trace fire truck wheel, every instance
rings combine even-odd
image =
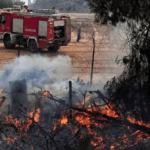
[[[11,41],[9,36],[8,36],[4,38],[4,45],[6,49],[11,49],[15,48],[15,45],[10,43],[12,42]]]
[[[55,52],[57,52],[58,51],[60,46],[52,46],[48,48],[48,51]]]
[[[32,53],[34,53],[38,52],[38,50],[36,42],[33,40],[29,42],[29,48]]]

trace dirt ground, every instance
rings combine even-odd
[[[71,18],[72,26],[76,27],[77,28],[72,28],[71,41],[67,46],[61,47],[57,53],[51,53],[45,50],[44,49],[42,53],[41,51],[41,55],[51,57],[49,58],[54,57],[60,55],[67,55],[71,57],[72,63],[72,74],[70,74],[69,78],[72,79],[77,79],[78,77],[83,80],[87,82],[90,81],[90,76],[92,60],[93,48],[92,33],[95,33],[95,58],[94,65],[93,80],[96,82],[100,80],[103,80],[103,78],[107,78],[109,79],[115,75],[117,75],[122,72],[122,67],[116,65],[115,61],[117,56],[118,55],[122,57],[124,54],[123,52],[119,50],[119,46],[111,39],[112,34],[116,34],[112,32],[110,36],[110,31],[113,31],[107,26],[100,26],[96,24],[93,24],[94,16],[94,14],[68,14]],[[12,50],[6,49],[8,50],[5,49],[3,43],[0,43],[0,69],[3,70],[5,65],[5,64],[9,63],[13,59],[17,57],[18,53],[18,48]],[[29,50],[22,47],[21,46],[21,50],[20,55],[33,55]],[[78,29],[81,25],[81,38],[80,42],[76,43],[77,37],[77,33]]]

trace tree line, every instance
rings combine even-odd
[[[13,0],[0,0],[0,9],[5,8],[13,7],[13,5],[24,5],[25,3],[26,2],[20,1],[13,2]]]

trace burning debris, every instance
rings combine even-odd
[[[1,78],[2,82],[0,87],[4,90],[1,90],[3,96],[4,91],[10,86],[9,92],[11,101],[11,108],[10,113],[12,114],[0,118],[0,135],[1,149],[13,149],[17,150],[22,148],[30,150],[34,149],[39,150],[44,149],[63,150],[72,149],[70,150],[91,149],[98,150],[109,149],[111,150],[122,149],[138,145],[141,141],[150,139],[150,124],[137,119],[128,114],[128,117],[122,113],[121,108],[116,104],[112,103],[113,98],[107,98],[100,90],[96,91],[98,87],[93,88],[93,87],[88,88],[87,84],[73,81],[73,87],[68,89],[68,81],[61,80],[57,81],[60,77],[59,73],[64,76],[67,74],[68,60],[71,60],[67,57],[58,57],[59,64],[56,65],[55,59],[50,61],[46,58],[44,59],[37,55],[38,59],[34,57],[32,59],[27,56],[25,57],[20,57],[13,65],[15,66],[7,66],[5,71]],[[31,95],[29,96],[28,92],[29,90],[34,98],[34,104],[29,99]],[[55,69],[64,61],[63,66],[60,66],[65,70],[59,70]],[[5,97],[2,97],[0,103],[0,108],[5,101]],[[40,91],[36,92],[35,87],[39,87]],[[46,61],[43,63],[48,65],[42,65],[42,61]],[[7,82],[5,88],[3,82]],[[28,66],[28,60],[30,65],[32,64],[32,66]],[[41,66],[39,66],[39,61],[41,61]],[[27,62],[27,66],[23,65]],[[72,105],[69,104],[71,100]],[[48,82],[49,86],[46,86]],[[23,115],[24,119],[21,118]]]
[[[67,116],[63,115],[65,116],[62,116],[59,120],[59,121],[61,125],[66,125],[68,123],[68,119]]]
[[[44,96],[50,98],[54,99],[53,98],[53,96],[51,92],[49,91],[43,91],[41,92],[42,96]]]
[[[70,119],[70,109],[66,103],[64,103],[63,111],[59,112],[59,105],[62,105],[61,101],[55,98],[58,108],[56,113],[49,111],[48,116],[45,117],[46,114],[39,108],[36,109],[34,108],[25,115],[27,119],[22,121],[18,119],[13,117],[12,115],[6,116],[4,121],[0,129],[2,132],[1,138],[6,136],[7,144],[11,144],[11,147],[16,146],[19,148],[19,141],[22,146],[26,146],[30,149],[35,148],[33,149],[40,150],[41,146],[45,148],[48,147],[52,149],[57,149],[66,150],[67,148],[74,149],[90,149],[88,148],[98,150],[107,148],[111,150],[127,148],[134,145],[137,145],[140,141],[149,139],[150,135],[139,128],[143,127],[149,128],[149,124],[145,124],[141,121],[137,120],[128,115],[127,121],[124,117],[121,111],[116,112],[114,109],[114,105],[110,103],[103,104],[103,106],[96,103],[93,101],[98,99],[103,98],[105,102],[109,101],[107,100],[104,95],[100,97],[97,93],[97,99],[96,98],[93,92],[89,94],[87,93],[83,100],[81,97],[81,102],[74,103],[71,109],[72,116]],[[49,97],[51,101],[55,100],[49,96],[53,94],[49,91],[42,91],[41,94],[45,97]],[[22,139],[25,139],[26,143],[23,143]],[[7,129],[10,133],[6,132],[6,125]],[[40,141],[36,145],[36,141]],[[83,104],[84,100],[86,103]],[[43,144],[46,142],[48,144]],[[49,120],[47,119],[52,118]]]

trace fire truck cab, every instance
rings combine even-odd
[[[50,51],[55,51],[59,49],[59,46],[66,46],[71,40],[71,32],[70,17],[66,16],[62,16],[59,14],[54,14],[50,15],[48,14],[34,13],[8,12],[4,12],[0,14],[0,38],[4,43],[5,48],[8,49],[15,48],[16,44],[25,46],[23,47],[28,47],[32,52],[36,52],[39,50],[46,48]]]

